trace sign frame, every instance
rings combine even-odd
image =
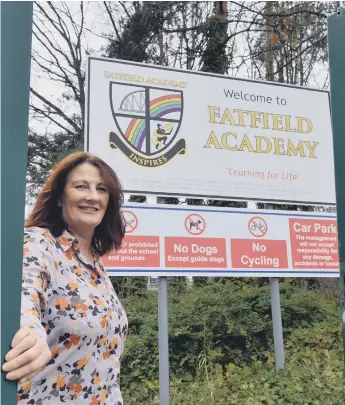
[[[329,91],[293,85],[271,82],[219,75],[206,72],[201,72],[178,69],[167,67],[128,61],[123,60],[89,56],[87,64],[86,113],[85,140],[86,150],[93,152],[92,147],[90,151],[90,91],[91,69],[92,61],[101,61],[111,63],[115,65],[121,65],[134,66],[144,68],[161,70],[169,72],[181,73],[184,75],[201,75],[206,78],[219,78],[231,81],[247,83],[253,83],[268,86],[274,86],[278,88],[290,88],[298,91],[322,93],[327,94],[327,105],[330,109]],[[193,192],[180,192],[161,190],[159,186],[155,190],[142,186],[134,188],[126,185],[124,180],[124,191],[129,194],[136,195],[183,197],[203,198],[240,201],[246,200],[249,201],[254,201],[278,203],[282,203],[316,205],[335,206],[335,200],[329,197],[324,200],[321,198],[315,199],[309,198],[304,198],[293,199],[280,197],[278,198],[265,197],[244,192],[243,195],[234,195],[217,193]],[[132,83],[123,82],[127,86],[134,86]],[[187,152],[174,152],[177,153],[188,153],[188,149]],[[108,137],[107,132],[103,136]],[[114,123],[114,128],[118,125]]]

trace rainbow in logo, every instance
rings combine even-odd
[[[146,136],[146,130],[145,119],[141,119],[133,118],[130,123],[126,131],[125,135],[129,142],[133,145],[139,150],[141,150],[144,141]]]
[[[170,113],[175,112],[181,112],[182,108],[182,102],[180,94],[172,94],[170,95],[162,96],[151,101],[150,104],[150,116],[154,118],[160,118]]]

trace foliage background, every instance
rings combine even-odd
[[[344,403],[343,356],[338,292],[322,289],[316,280],[303,280],[285,279],[281,284],[281,297],[286,363],[286,373],[275,371],[269,287],[267,280],[256,279],[212,279],[205,285],[198,287],[192,285],[188,287],[181,281],[170,288],[169,311],[170,364],[171,368],[171,405],[217,404],[252,405],[286,404],[293,405],[335,405]],[[159,404],[157,312],[157,292],[144,290],[137,297],[134,290],[124,301],[130,320],[130,333],[122,363],[121,383],[126,405]]]
[[[302,280],[286,279],[280,283],[286,364],[286,373],[275,371],[270,300],[269,283],[262,279],[211,279],[205,286],[197,287],[192,285],[188,287],[182,281],[170,287],[169,320],[171,383],[171,405],[217,404],[252,405],[284,404],[289,405],[335,405],[344,403],[343,358],[339,301],[338,293],[321,287],[317,280]],[[144,290],[137,296],[134,290],[124,302],[130,321],[130,333],[122,363],[121,383],[126,405],[159,404],[157,313],[157,292]]]

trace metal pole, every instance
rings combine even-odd
[[[282,327],[282,322],[279,291],[279,278],[270,278],[271,304],[273,327],[275,358],[276,369],[285,370],[284,357],[284,351]],[[270,81],[274,81],[273,68],[273,57],[272,34],[273,34],[271,17],[273,10],[273,3],[270,1],[266,1],[266,22],[267,26],[266,39],[266,52],[265,56],[266,72],[266,80]],[[273,209],[273,204],[265,204],[265,209]]]
[[[345,131],[345,116],[344,112],[345,98],[345,46],[344,42],[345,34],[345,10],[328,17],[328,38],[330,82],[330,90],[334,155],[334,160],[336,191],[337,217],[339,245],[340,273],[340,293],[343,325],[342,329],[343,339],[343,348],[345,354],[345,191],[344,184],[345,172],[344,157],[345,139],[344,135]]]
[[[159,373],[160,395],[160,405],[170,405],[170,394],[169,371],[169,345],[168,322],[168,277],[158,277],[158,319],[159,341]]]
[[[25,184],[27,159],[30,71],[32,24],[32,2],[18,1],[0,2],[1,60],[1,117],[0,121],[1,129],[0,133],[1,139],[1,271],[1,367],[13,337],[20,325],[20,309],[22,266],[24,214],[25,208]],[[0,386],[1,390],[0,403],[4,405],[15,405],[17,401],[17,383],[6,380],[5,374],[1,373]]]
[[[279,285],[279,278],[275,277],[271,277],[270,280],[271,304],[272,315],[273,329],[274,345],[275,357],[275,364],[277,369],[281,370],[285,370],[284,348],[283,337],[282,321],[281,312],[280,298]]]
[[[170,405],[170,393],[169,362],[169,339],[168,316],[168,277],[158,277],[158,315],[159,349],[159,387],[160,405]],[[157,199],[157,203],[162,203],[166,199],[158,197]]]
[[[280,297],[279,282],[279,278],[275,277],[271,277],[270,280],[271,306],[273,329],[274,344],[275,360],[275,365],[277,369],[281,370],[285,370],[284,348],[283,335],[282,319],[281,312]],[[265,209],[273,209],[273,204],[265,204]]]

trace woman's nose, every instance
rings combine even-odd
[[[99,195],[96,189],[97,188],[89,188],[86,196],[86,199],[91,200],[97,200],[99,199]]]

